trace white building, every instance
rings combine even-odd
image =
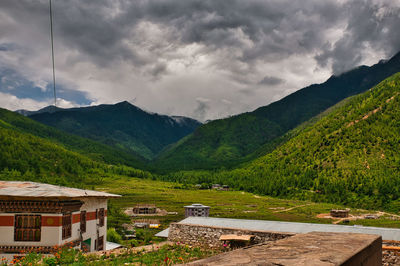
[[[51,253],[55,246],[62,246],[68,243],[88,251],[104,250],[105,246],[107,227],[107,198],[121,197],[118,195],[101,192],[64,187],[40,183],[17,181],[0,181],[0,258],[5,258],[10,261],[16,256],[21,256],[21,252],[33,248],[36,252]]]
[[[185,210],[185,216],[186,218],[191,216],[202,217],[208,217],[210,208],[211,207],[207,206],[197,203],[194,204],[186,206],[184,206]]]

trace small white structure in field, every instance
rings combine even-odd
[[[209,211],[210,207],[198,203],[187,206],[184,206],[185,210],[185,217],[195,216],[196,217],[208,217],[209,215]]]
[[[0,258],[5,258],[10,261],[16,256],[21,256],[21,251],[30,250],[47,254],[53,252],[56,246],[62,246],[67,244],[78,247],[88,251],[105,250],[107,227],[107,199],[121,196],[107,193],[52,185],[40,183],[20,181],[0,181]]]

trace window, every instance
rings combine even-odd
[[[86,211],[81,211],[80,218],[80,227],[81,233],[87,232],[86,231]]]
[[[98,213],[99,225],[100,227],[104,226],[105,220],[104,222],[105,212],[104,208],[100,208],[102,209],[99,209]]]
[[[15,225],[14,240],[17,241],[40,241],[41,237],[41,215],[16,215],[15,218]]]
[[[95,246],[96,250],[100,251],[104,249],[104,236],[99,236],[95,242]]]
[[[70,237],[71,237],[72,227],[72,217],[71,213],[64,213],[62,217],[62,239],[66,239]]]

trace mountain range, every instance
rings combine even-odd
[[[165,179],[178,182],[199,183],[220,183],[242,190],[279,197],[305,199],[317,201],[340,203],[350,206],[377,209],[381,208],[397,212],[400,210],[400,72],[383,81],[373,88],[361,94],[347,98],[306,123],[288,132],[291,137],[271,152],[232,170],[210,171],[182,171],[168,174]]]
[[[371,88],[386,78],[400,71],[400,52],[387,61],[382,60],[377,64],[370,67],[366,66],[361,66],[338,76],[332,76],[325,82],[321,84],[314,84],[299,90],[278,101],[250,112],[224,119],[212,121],[199,127],[191,134],[173,145],[171,145],[160,154],[154,164],[156,169],[162,169],[168,171],[174,171],[182,169],[211,169],[225,167],[233,167],[244,161],[248,161],[273,150],[278,145],[287,139],[282,136],[292,129],[322,112],[347,97],[361,93]]]
[[[162,115],[147,112],[133,105],[126,101],[111,105],[102,104],[104,105],[77,108],[63,109],[52,106],[45,108],[35,112],[28,112],[21,110],[17,111],[36,121],[51,126],[69,133],[90,139],[147,159],[152,159],[163,149],[168,145],[173,143],[192,132],[196,128],[202,124],[198,121],[187,117]]]
[[[146,112],[128,102],[80,108],[63,109],[51,106],[36,112],[0,110],[0,178],[37,180],[60,184],[85,182],[90,184],[101,178],[119,175],[153,178],[184,183],[215,183],[226,184],[237,189],[275,196],[327,201],[365,208],[382,208],[400,212],[400,155],[400,53],[387,61],[382,61],[370,67],[362,66],[338,76],[333,76],[323,83],[306,87],[274,103],[234,117],[212,121],[206,124],[184,117],[173,117]]]

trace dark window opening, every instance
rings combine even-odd
[[[72,233],[72,217],[71,213],[64,213],[62,217],[62,239],[66,239],[70,237],[71,237]]]
[[[99,209],[98,213],[99,225],[100,227],[104,226],[105,221],[104,216],[105,218],[105,212],[104,208],[100,208],[102,209]]]
[[[86,211],[81,211],[80,218],[80,229],[82,233],[86,232]]]
[[[99,236],[96,242],[96,250],[100,251],[104,249],[104,236]]]

